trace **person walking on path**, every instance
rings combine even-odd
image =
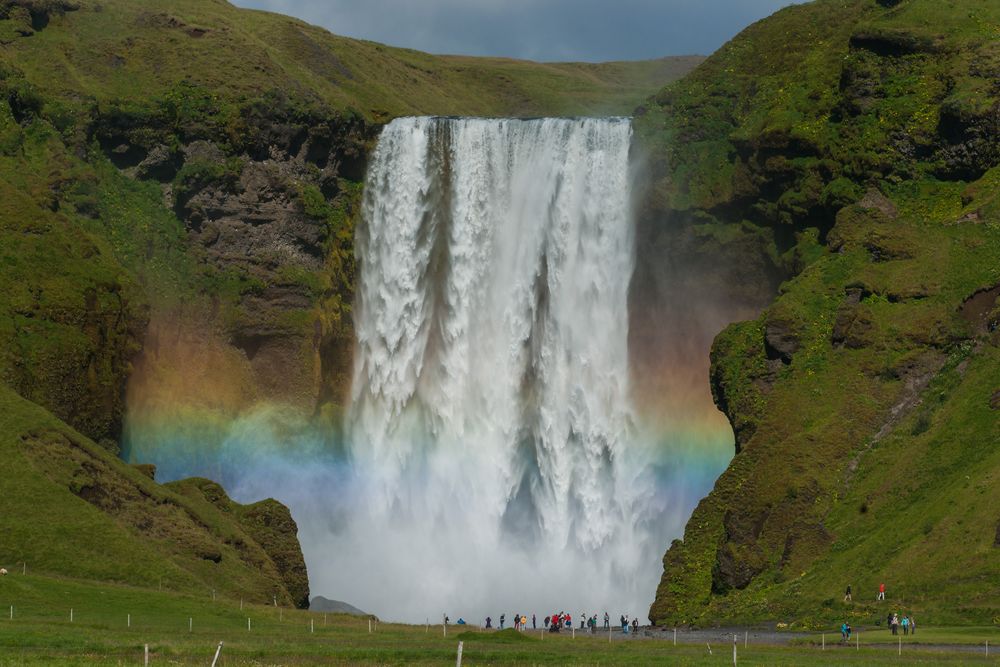
[[[885,588],[886,588],[884,583],[880,583],[879,588],[878,596],[877,597],[877,601],[879,600],[884,601],[885,599]]]
[[[499,629],[502,630],[504,629],[505,618],[505,614],[502,613],[499,620]]]
[[[604,615],[604,629],[610,629],[610,618],[608,612],[606,611]]]
[[[537,629],[536,618],[535,612],[534,614],[533,612],[532,619],[532,627],[533,629]]]
[[[632,621],[632,628],[633,634],[636,634],[639,626],[637,617],[634,617]]]
[[[915,635],[916,628],[917,626],[916,625],[915,618],[911,615],[909,619],[910,631],[910,635]]]
[[[904,636],[909,634],[909,618],[905,614],[901,622]]]
[[[850,584],[848,584],[846,588],[844,599],[845,602],[851,602],[852,600],[852,589]]]

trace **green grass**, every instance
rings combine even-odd
[[[307,612],[241,603],[236,598],[213,593],[207,586],[197,596],[66,579],[14,573],[0,580],[0,659],[1,665],[102,665],[141,664],[145,644],[150,646],[151,664],[202,665],[209,663],[219,642],[224,642],[221,665],[363,665],[450,664],[455,658],[458,642],[463,643],[463,665],[646,665],[650,664],[731,665],[732,647],[726,642],[713,646],[711,657],[705,644],[673,646],[669,639],[625,641],[617,634],[610,644],[604,635],[567,634],[490,632],[451,626],[445,638],[440,625],[428,627],[378,623],[369,634],[367,618]],[[738,647],[739,665],[868,665],[899,664],[895,645],[875,649],[869,645],[886,633],[862,632],[861,649],[836,647],[830,633],[826,652],[817,645]],[[983,664],[983,657],[965,653],[908,651],[908,647],[917,641],[975,644],[1000,638],[997,630],[980,628],[920,628],[921,639],[904,638],[904,658],[908,664]],[[14,620],[9,619],[9,607],[14,604]]]
[[[98,100],[145,100],[163,95],[175,83],[184,79],[211,91],[216,98],[255,97],[265,90],[282,90],[291,98],[312,101],[379,120],[410,114],[517,115],[628,114],[650,94],[695,65],[701,59],[674,59],[598,64],[542,64],[507,59],[437,56],[334,35],[296,19],[205,0],[174,0],[167,6],[153,0],[110,0],[100,3],[100,11],[91,3],[83,3],[79,11],[53,15],[48,25],[29,38],[11,39],[3,56],[45,92],[64,100],[82,94]]]
[[[210,482],[208,491],[193,492],[206,484],[187,482],[163,487],[70,428],[41,408],[0,385],[0,454],[5,462],[0,487],[4,510],[0,515],[0,560],[10,570],[26,562],[29,572],[65,575],[171,590],[198,590],[208,587],[256,601],[270,600],[274,595],[291,605],[290,591],[271,556],[254,536],[266,541],[277,559],[284,546],[276,535],[262,534],[254,524],[244,524],[246,511],[269,511],[267,506],[236,507]],[[297,551],[297,541],[286,538]]]

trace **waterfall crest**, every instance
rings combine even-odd
[[[335,576],[328,589],[362,607],[381,605],[379,591],[393,595],[401,607],[378,610],[395,618],[420,619],[437,613],[494,615],[531,608],[539,613],[562,609],[640,613],[653,594],[663,544],[651,543],[654,485],[645,465],[648,450],[636,433],[629,389],[627,293],[634,266],[634,227],[630,210],[629,161],[631,126],[629,119],[502,119],[403,118],[385,127],[370,166],[357,245],[359,263],[356,364],[347,430],[357,516],[342,528],[344,550],[362,570]]]

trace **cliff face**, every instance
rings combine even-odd
[[[884,580],[895,603],[933,620],[991,621],[995,587],[975,583],[996,580],[995,516],[976,509],[995,504],[998,426],[991,399],[998,370],[997,293],[1000,277],[1000,213],[997,207],[1000,55],[995,37],[1000,11],[977,2],[820,2],[782,11],[741,34],[684,81],[667,89],[647,104],[639,129],[656,168],[646,225],[686,229],[659,233],[715,239],[763,239],[749,256],[730,256],[746,272],[766,262],[786,280],[760,318],[728,327],[714,342],[710,375],[713,394],[735,429],[737,455],[664,557],[664,574],[649,616],[657,623],[697,623],[776,618],[807,624],[847,617],[867,622],[879,616],[872,592]],[[859,602],[843,605],[839,600],[850,583]]]
[[[644,97],[698,64],[700,57],[636,63],[560,64],[436,56],[338,37],[288,17],[242,10],[215,0],[107,0],[98,4],[61,0],[0,0],[0,285],[0,383],[59,417],[62,436],[26,438],[23,446],[56,460],[86,449],[90,438],[115,453],[131,434],[162,427],[193,427],[195,446],[206,446],[234,417],[262,402],[333,429],[350,380],[354,268],[353,233],[368,152],[382,123],[405,114],[540,115],[626,112]],[[175,536],[189,550],[173,555],[184,575],[167,562],[156,565],[182,589],[202,588],[219,566],[234,568],[225,585],[267,598],[268,590],[303,605],[308,599],[308,584],[294,522],[284,508],[270,500],[243,509],[202,499],[208,481],[171,490],[194,493],[184,501],[241,521],[229,543],[183,521],[154,533]],[[117,535],[117,555],[150,554],[149,511],[140,497],[168,493],[109,463],[92,464],[86,454],[72,480],[97,473],[100,485],[59,479],[32,489],[53,516],[72,513],[82,488],[118,489],[82,498],[109,521],[90,512],[82,525],[102,525],[95,535]],[[55,538],[19,532],[0,547],[8,556]],[[153,570],[123,567],[121,580],[149,584]],[[112,564],[79,575],[116,579]],[[68,536],[66,545],[91,545],[84,530]],[[52,561],[51,571],[70,572],[65,562]],[[0,471],[0,484],[17,481]]]
[[[136,428],[142,428],[144,418],[161,418],[189,405],[233,415],[261,400],[286,405],[309,415],[341,401],[349,381],[354,268],[353,230],[368,149],[377,130],[359,118],[319,108],[302,107],[277,94],[232,110],[211,101],[209,92],[184,86],[180,92],[186,100],[202,100],[203,106],[177,122],[168,117],[169,102],[153,99],[146,110],[115,108],[97,119],[95,134],[104,154],[127,177],[160,189],[163,207],[176,218],[183,235],[185,261],[194,266],[197,293],[183,300],[169,294],[155,302],[151,324],[127,394]],[[201,374],[207,369],[195,359],[211,360],[211,376]],[[229,114],[238,114],[240,130],[232,129]],[[219,393],[221,383],[231,388]]]

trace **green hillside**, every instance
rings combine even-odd
[[[762,267],[787,280],[759,320],[732,325],[717,338],[712,353],[712,392],[736,431],[737,455],[664,557],[664,574],[649,616],[658,623],[713,623],[760,618],[807,624],[840,619],[871,623],[892,611],[914,613],[925,622],[996,622],[1000,589],[1000,518],[997,514],[1000,428],[1000,222],[1000,5],[979,0],[942,3],[929,0],[820,0],[787,9],[745,30],[686,79],[660,93],[648,104],[639,129],[658,169],[647,224],[679,219],[704,252],[722,251],[731,263]],[[877,586],[886,582],[889,601],[875,604]],[[853,586],[854,603],[841,602],[847,585]]]
[[[31,403],[0,386],[0,454],[4,462],[0,485],[4,508],[0,516],[0,563],[15,571],[17,564],[35,573],[57,574],[166,590],[209,591],[263,603],[277,599],[286,605],[307,606],[309,593],[294,523],[283,507],[275,512],[273,500],[245,507],[234,504],[217,485],[206,480],[188,480],[164,487],[155,483],[146,470],[127,466],[113,455]],[[263,512],[286,517],[280,540],[263,534],[256,516]]]
[[[180,80],[211,92],[216,99],[254,98],[269,90],[280,90],[289,98],[358,113],[370,121],[415,114],[520,115],[629,114],[642,99],[690,69],[702,58],[669,58],[660,60],[598,64],[576,63],[545,64],[514,60],[432,55],[334,35],[288,16],[237,8],[222,0],[172,0],[169,4],[152,0],[6,0],[0,7],[0,43],[4,43],[4,58],[47,95],[66,100],[83,97],[88,103],[125,100],[141,104],[169,93]]]

